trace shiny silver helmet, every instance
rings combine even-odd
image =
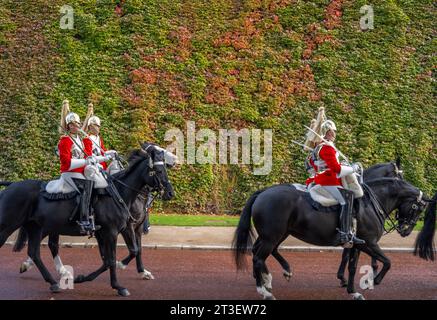
[[[73,112],[69,112],[65,118],[65,121],[67,126],[71,123],[78,123],[76,124],[80,125],[80,118],[77,114]]]
[[[337,129],[335,123],[331,120],[327,120],[323,122],[321,126],[321,131],[323,136],[330,130],[337,131]]]
[[[101,122],[99,117],[95,116],[91,116],[88,120],[87,126],[88,124],[88,126],[92,125],[95,125],[99,127],[101,126]]]

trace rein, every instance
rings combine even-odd
[[[395,229],[399,231],[398,229],[398,225],[396,223],[390,216],[380,202],[371,188],[367,184],[363,183],[362,185],[367,192],[368,194],[372,204],[375,210],[378,214],[378,217],[383,227],[384,231],[384,235],[391,233]],[[385,227],[385,220],[389,219],[391,226],[389,230],[388,231]]]
[[[139,194],[139,195],[143,195],[143,190],[138,189],[130,186],[119,179],[112,177],[110,177],[111,182],[116,182],[123,186],[124,187],[133,191]],[[138,222],[131,214],[129,209],[124,201],[121,197],[118,192],[114,186],[113,188],[117,196],[117,198],[129,215],[129,219],[136,223]],[[160,179],[155,177],[155,178],[158,182],[159,186],[158,188],[151,188],[147,186],[150,190],[152,192],[156,190],[157,194],[153,195],[152,202],[158,195],[160,191],[164,188],[162,183]],[[156,165],[164,165],[164,171],[165,169],[165,163],[162,161],[158,161],[152,162],[150,157],[149,160],[150,158],[149,168],[154,169],[152,168]],[[151,173],[155,174],[156,173],[152,170]],[[147,147],[145,151],[146,153]]]

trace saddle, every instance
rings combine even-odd
[[[74,190],[70,192],[65,193],[63,192],[51,193],[47,191],[47,185],[50,183],[46,182],[41,185],[40,193],[45,199],[52,200],[69,200],[75,198],[75,197],[81,195],[76,191]]]
[[[292,184],[297,190],[308,193],[313,201],[313,202],[317,203],[317,206],[330,207],[339,205],[338,201],[327,191],[323,187],[319,185],[315,185],[311,184],[308,187],[304,185],[300,184]],[[359,182],[355,174],[342,177],[342,184],[345,189],[354,192],[354,198],[357,199],[362,197],[364,193],[362,187]]]
[[[324,198],[318,196],[315,192],[311,193],[311,191],[314,187],[308,190],[306,185],[299,184],[291,184],[290,186],[303,193],[303,197],[308,201],[315,210],[325,212],[334,212],[334,211],[338,212],[340,208],[340,206],[336,200],[334,199],[329,195],[329,199],[328,197],[324,197]],[[322,202],[324,203],[319,202],[318,200],[324,201]],[[316,195],[315,197],[313,196]]]

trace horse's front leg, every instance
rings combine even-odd
[[[59,235],[57,234],[49,234],[49,236],[48,245],[54,260],[55,267],[59,275],[63,278],[71,278],[72,276],[69,271],[65,268],[59,255]]]
[[[101,274],[106,271],[109,267],[103,261],[103,265],[100,268],[93,272],[87,275],[79,275],[74,279],[74,283],[81,283],[85,282],[92,281],[98,277]],[[104,261],[105,257],[105,252],[107,251],[103,249],[105,245],[100,236],[99,232],[98,231],[96,234],[96,239],[98,243],[99,252],[102,260]]]
[[[341,264],[340,262],[339,268],[337,274],[337,278],[338,280],[339,278],[341,287],[346,287],[348,283],[344,276],[344,273],[349,259],[350,249],[346,248],[343,249]]]
[[[133,223],[129,223],[125,230],[124,229],[121,233],[129,252],[129,255],[121,261],[122,262],[118,261],[116,263],[116,267],[120,269],[124,270],[133,258],[134,259],[138,254],[138,249]]]
[[[107,234],[105,237],[105,245],[103,248],[104,263],[110,270],[110,277],[111,287],[117,291],[118,295],[125,297],[130,295],[129,291],[118,283],[116,272],[116,256],[117,234],[115,233],[113,234]]]
[[[391,261],[386,257],[377,243],[371,243],[373,244],[369,244],[366,248],[362,249],[367,253],[373,258],[379,261],[383,264],[381,271],[375,276],[374,280],[374,284],[376,285],[380,284],[382,280],[388,271],[391,267]],[[373,267],[373,263],[372,261],[372,265]]]
[[[142,239],[143,225],[139,225],[136,229],[136,238],[138,250],[138,253],[136,257],[136,262],[137,270],[141,275],[141,279],[147,280],[151,280],[155,279],[152,273],[144,268],[144,266],[142,260]]]
[[[349,263],[348,267],[349,277],[347,287],[347,292],[352,295],[354,300],[364,300],[364,299],[363,295],[355,291],[355,286],[354,281],[357,267],[359,258],[360,252],[357,248],[354,247],[350,249],[349,256]]]

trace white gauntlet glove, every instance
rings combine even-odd
[[[361,168],[357,163],[353,163],[352,166],[352,168],[355,173],[359,173],[361,172]]]
[[[103,156],[95,156],[95,157],[97,163],[104,162],[108,161],[112,159],[111,156],[107,155]]]
[[[340,173],[337,174],[337,178],[341,178],[349,175],[355,172],[353,168],[350,166],[345,165],[341,165],[341,169]]]
[[[97,161],[96,157],[93,155],[86,158],[86,165],[94,165],[98,162]]]
[[[112,159],[116,157],[117,153],[117,151],[113,150],[109,150],[105,152],[104,155],[110,157],[110,159]]]
[[[70,167],[69,170],[71,170],[75,169],[80,168],[88,164],[86,159],[71,159]]]

